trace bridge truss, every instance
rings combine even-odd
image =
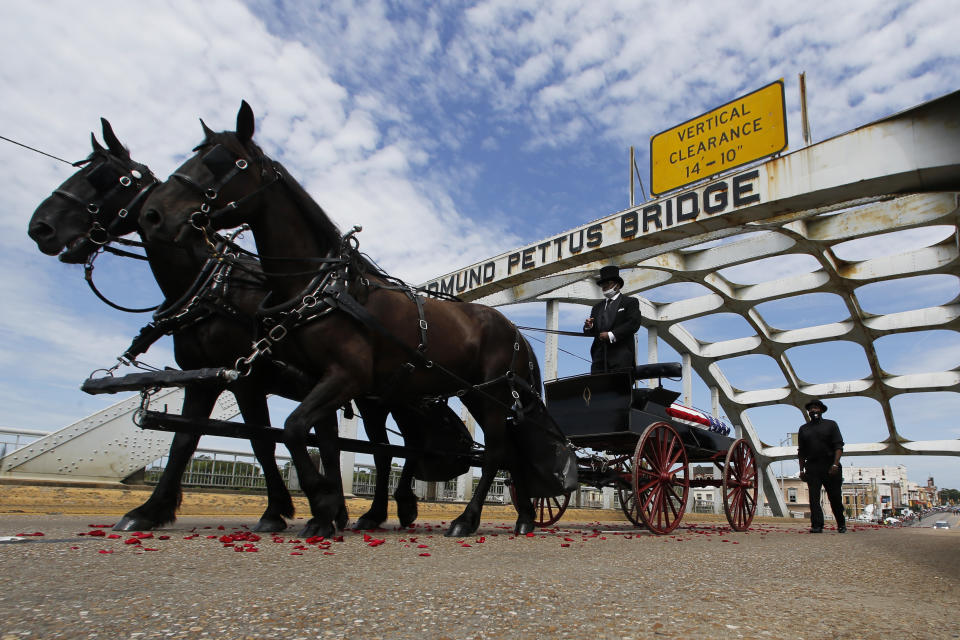
[[[446,275],[425,285],[469,300],[497,306],[536,301],[545,303],[547,329],[557,329],[559,303],[590,305],[601,297],[593,278],[603,264],[618,264],[625,282],[624,291],[641,300],[650,361],[656,361],[658,338],[683,356],[685,396],[689,401],[692,371],[710,387],[714,412],[721,408],[758,452],[765,493],[775,513],[787,514],[769,463],[796,457],[796,447],[763,443],[748,413],[751,409],[778,404],[800,407],[813,398],[867,397],[879,406],[876,441],[847,444],[844,455],[960,455],[960,439],[907,439],[898,427],[891,401],[903,394],[960,391],[960,367],[902,374],[888,372],[878,354],[878,343],[892,336],[934,331],[958,332],[960,312],[960,232],[960,91],[855,130],[681,192],[672,193]],[[862,349],[868,367],[865,375],[848,380],[811,382],[798,375],[795,356],[801,347],[840,348],[854,344]],[[870,312],[861,299],[866,287],[880,282],[914,288],[918,276],[936,276],[952,298],[932,306],[891,312]],[[780,328],[765,316],[771,302],[790,301],[801,303],[814,293],[837,296],[846,316],[808,326]],[[757,388],[738,388],[725,373],[725,365],[745,356],[769,358],[783,383]],[[691,321],[734,313],[749,325],[748,335],[716,341],[699,338],[689,328]],[[776,271],[775,262],[798,265],[795,272],[739,283],[734,273]],[[557,338],[547,337],[545,378],[557,377]],[[694,294],[659,302],[653,293],[682,282]],[[910,230],[927,241],[904,252],[898,236]],[[778,433],[796,429],[797,422],[775,426]],[[849,258],[853,247],[869,258]]]

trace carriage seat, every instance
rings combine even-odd
[[[671,362],[655,363],[637,365],[633,372],[634,380],[644,380],[656,378],[679,378],[682,374],[682,367],[681,363]]]
[[[638,410],[645,410],[649,401],[662,407],[668,407],[679,396],[678,392],[670,391],[659,385],[655,388],[635,388],[631,390],[631,408]],[[637,365],[632,372],[634,380],[645,380],[657,378],[676,378],[682,375],[682,363],[666,362]]]
[[[631,408],[643,411],[651,411],[649,404],[659,406],[661,411],[670,406],[679,396],[681,392],[673,391],[660,386],[653,388],[639,388],[631,389]]]

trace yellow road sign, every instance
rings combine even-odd
[[[787,137],[783,79],[762,88],[651,137],[650,147],[651,167],[651,192],[658,195],[784,150],[787,146]]]

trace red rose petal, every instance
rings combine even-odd
[[[428,557],[432,555],[429,553],[420,553],[419,556],[422,557]]]
[[[170,536],[166,535],[165,535],[158,536],[157,540],[166,540],[170,539]]]
[[[98,551],[98,553],[103,554],[111,554],[115,551],[111,550],[104,550],[102,549]]]
[[[295,552],[291,552],[290,555],[299,556],[303,555],[302,552],[298,551],[293,551]]]
[[[107,536],[105,536],[109,539],[118,539],[122,537],[121,535],[117,534],[111,534]]]

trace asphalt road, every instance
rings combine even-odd
[[[256,517],[186,516],[169,528],[142,538],[94,526],[112,524],[116,516],[0,514],[0,536],[43,533],[0,545],[0,640],[47,638],[522,638],[960,638],[954,622],[960,601],[960,532],[917,528],[883,529],[853,524],[848,534],[809,534],[803,522],[757,523],[749,532],[735,533],[719,522],[694,522],[689,515],[674,535],[657,537],[618,523],[561,522],[530,537],[513,537],[510,523],[486,520],[477,534],[463,539],[443,538],[443,521],[428,521],[408,530],[348,532],[335,541],[305,541],[288,534],[252,538],[244,527],[254,525]]]

